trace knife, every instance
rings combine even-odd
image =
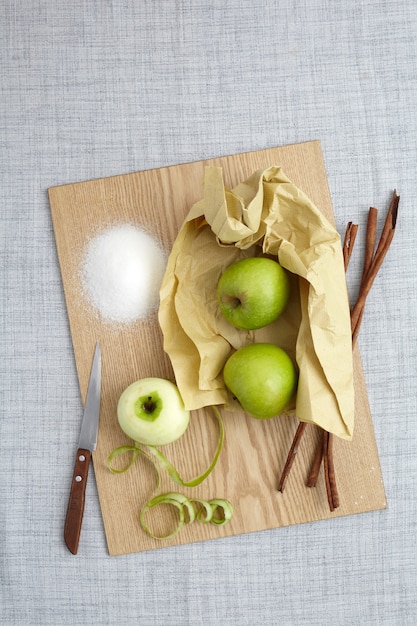
[[[101,379],[101,354],[99,342],[97,343],[95,350],[85,405],[73,475],[64,529],[64,537],[66,545],[72,554],[77,554],[84,509],[86,484],[87,480],[92,451],[96,449],[100,411]]]

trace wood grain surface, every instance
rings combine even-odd
[[[320,143],[314,141],[306,143],[253,152],[51,188],[49,194],[54,229],[81,392],[84,400],[96,341],[100,342],[102,350],[102,399],[98,444],[93,460],[109,553],[117,555],[263,530],[386,508],[386,500],[359,351],[355,347],[354,356],[356,402],[354,439],[350,442],[335,440],[335,465],[341,504],[334,513],[329,512],[322,473],[315,489],[306,488],[305,482],[314,453],[316,428],[308,426],[284,492],[277,492],[278,480],[297,425],[295,418],[282,417],[260,422],[239,411],[225,414],[225,446],[215,470],[203,484],[195,488],[179,488],[163,473],[160,492],[179,491],[187,495],[209,499],[217,497],[230,499],[234,507],[234,517],[227,526],[215,526],[196,523],[185,526],[175,538],[163,542],[152,539],[140,528],[138,517],[141,509],[154,493],[156,478],[151,465],[144,459],[139,459],[133,469],[121,476],[110,473],[106,465],[107,456],[117,446],[130,442],[118,427],[116,415],[117,401],[124,389],[135,380],[149,376],[173,378],[170,361],[162,349],[162,338],[156,314],[144,322],[121,326],[102,321],[84,296],[80,278],[80,271],[87,242],[99,232],[114,224],[129,223],[142,227],[159,240],[168,253],[190,207],[203,196],[203,174],[205,165],[217,165],[223,168],[226,185],[232,187],[250,176],[256,169],[280,164],[288,177],[305,192],[330,221],[334,222],[331,202]],[[212,413],[207,409],[193,412],[190,427],[182,439],[162,449],[186,480],[202,472],[209,463],[217,445],[218,429]],[[153,512],[149,521],[158,533],[167,530],[174,520],[168,507],[163,506]],[[73,458],[68,450],[68,463]]]

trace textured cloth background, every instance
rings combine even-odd
[[[417,499],[416,314],[417,6],[415,0],[263,0],[95,0],[89,1],[3,0],[0,10],[0,158],[1,236],[0,259],[1,319],[0,526],[0,605],[2,624],[15,625],[115,624],[153,626],[199,625],[258,626],[387,625],[410,626],[417,621]],[[385,211],[394,187],[401,195],[399,230],[370,296],[359,338],[389,506],[385,511],[117,558],[108,557],[93,471],[90,478],[79,555],[71,557],[61,537],[82,411],[46,190],[49,186],[309,140],[321,140],[339,232],[352,219],[362,228],[347,278],[353,298],[359,285],[367,210],[371,204]]]

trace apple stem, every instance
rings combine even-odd
[[[152,397],[153,396],[148,396],[147,400],[142,404],[143,408],[146,412],[147,413],[152,413],[154,410],[156,406],[155,402],[153,402]]]
[[[226,294],[223,296],[222,300],[225,305],[229,306],[233,309],[235,309],[242,305],[242,301],[239,297]]]

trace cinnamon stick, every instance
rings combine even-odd
[[[339,499],[336,481],[334,463],[333,446],[334,436],[332,433],[328,433],[327,442],[327,449],[324,453],[326,465],[325,469],[326,481],[329,486],[328,500],[330,509],[332,511],[339,507]]]
[[[323,459],[324,449],[324,430],[320,428],[320,437],[316,447],[316,451],[307,481],[307,486],[311,488],[316,486],[321,465]]]
[[[307,424],[306,422],[299,422],[298,426],[291,445],[280,479],[278,486],[278,491],[283,492],[285,484],[293,464],[301,440],[306,428]]]
[[[346,229],[345,234],[342,251],[343,250],[344,267],[346,271],[350,258],[352,254],[353,248],[358,230],[358,225],[349,222]]]
[[[368,253],[365,258],[361,284],[357,300],[351,312],[352,338],[353,345],[355,344],[359,331],[363,315],[366,299],[380,268],[394,236],[397,219],[399,202],[400,198],[394,190],[390,206],[388,210],[387,214],[378,245],[375,252],[370,253],[372,242],[371,234],[367,240]],[[368,217],[368,225],[371,220],[371,229],[376,229],[377,210],[371,207]]]
[[[328,431],[324,431],[323,436],[323,453],[324,473],[325,483],[327,495],[329,506],[331,512],[334,510],[331,491],[330,481],[328,467],[328,435],[329,435]]]
[[[368,272],[371,265],[374,254],[376,241],[376,232],[377,226],[378,210],[374,207],[370,207],[368,214],[367,227],[366,231],[365,252],[364,264],[361,285],[362,286],[365,278]]]

